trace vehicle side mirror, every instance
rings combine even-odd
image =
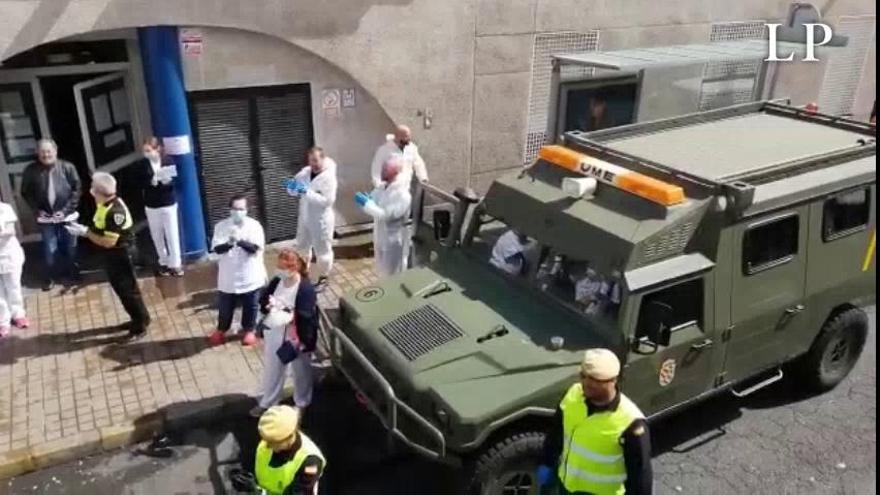
[[[670,344],[671,336],[671,324],[673,309],[670,305],[659,301],[651,301],[643,310],[642,316],[644,323],[644,327],[639,329],[639,334],[645,336],[652,342],[660,346],[666,347]]]
[[[434,236],[435,240],[443,240],[448,237],[451,229],[451,213],[446,210],[435,210],[432,217],[433,219]]]

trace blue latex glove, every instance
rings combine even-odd
[[[369,200],[370,202],[370,196],[362,192],[357,192],[354,197],[354,201],[358,206],[363,207]]]
[[[300,196],[306,193],[308,189],[306,184],[295,179],[288,179],[285,183],[285,187],[288,194],[292,196]]]
[[[539,486],[542,487],[546,486],[550,483],[553,474],[552,470],[549,466],[545,465],[540,465],[537,470],[537,481]]]

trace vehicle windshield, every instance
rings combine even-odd
[[[570,309],[589,319],[598,319],[616,321],[622,297],[619,273],[607,274],[601,273],[586,259],[577,259],[558,253],[552,246],[546,245],[519,232],[513,227],[497,219],[484,218],[476,232],[467,252],[492,266],[505,276],[540,290]]]

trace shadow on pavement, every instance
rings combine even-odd
[[[107,346],[100,351],[100,356],[118,363],[112,371],[119,371],[134,366],[140,366],[157,362],[189,358],[207,349],[209,345],[205,337],[188,337],[156,341],[147,341],[127,343],[121,343]]]
[[[60,354],[66,354],[95,347],[127,341],[127,327],[123,325],[114,325],[73,332],[69,332],[52,334],[46,333],[23,338],[14,333],[0,341],[0,365],[8,365],[16,363],[18,359],[39,357]]]

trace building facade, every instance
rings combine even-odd
[[[225,201],[234,191],[250,193],[272,239],[290,238],[295,231],[295,201],[285,196],[281,182],[302,164],[304,148],[317,143],[339,162],[339,224],[344,227],[365,221],[351,201],[353,193],[368,188],[371,155],[395,123],[409,124],[428,165],[431,181],[445,188],[467,184],[480,192],[499,174],[528,162],[544,140],[549,100],[550,55],[564,52],[652,47],[762,37],[766,22],[784,22],[792,2],[779,0],[742,1],[550,0],[265,0],[254,2],[235,0],[0,0],[0,116],[4,116],[3,152],[0,156],[0,191],[5,201],[14,201],[21,172],[39,136],[52,136],[61,145],[60,155],[76,163],[84,176],[96,169],[112,170],[132,192],[137,188],[125,175],[138,158],[139,142],[154,129],[143,59],[143,27],[177,26],[181,69],[188,107],[165,110],[188,113],[204,224],[209,225],[225,213]],[[780,65],[773,76],[772,97],[789,97],[796,106],[817,100],[821,110],[865,119],[875,100],[875,3],[867,0],[827,1],[821,18],[851,42],[832,58],[812,63]],[[645,75],[637,121],[668,116],[735,103],[752,94],[760,63],[730,65],[722,63]],[[580,80],[606,78],[608,74],[588,70],[568,76]]]

